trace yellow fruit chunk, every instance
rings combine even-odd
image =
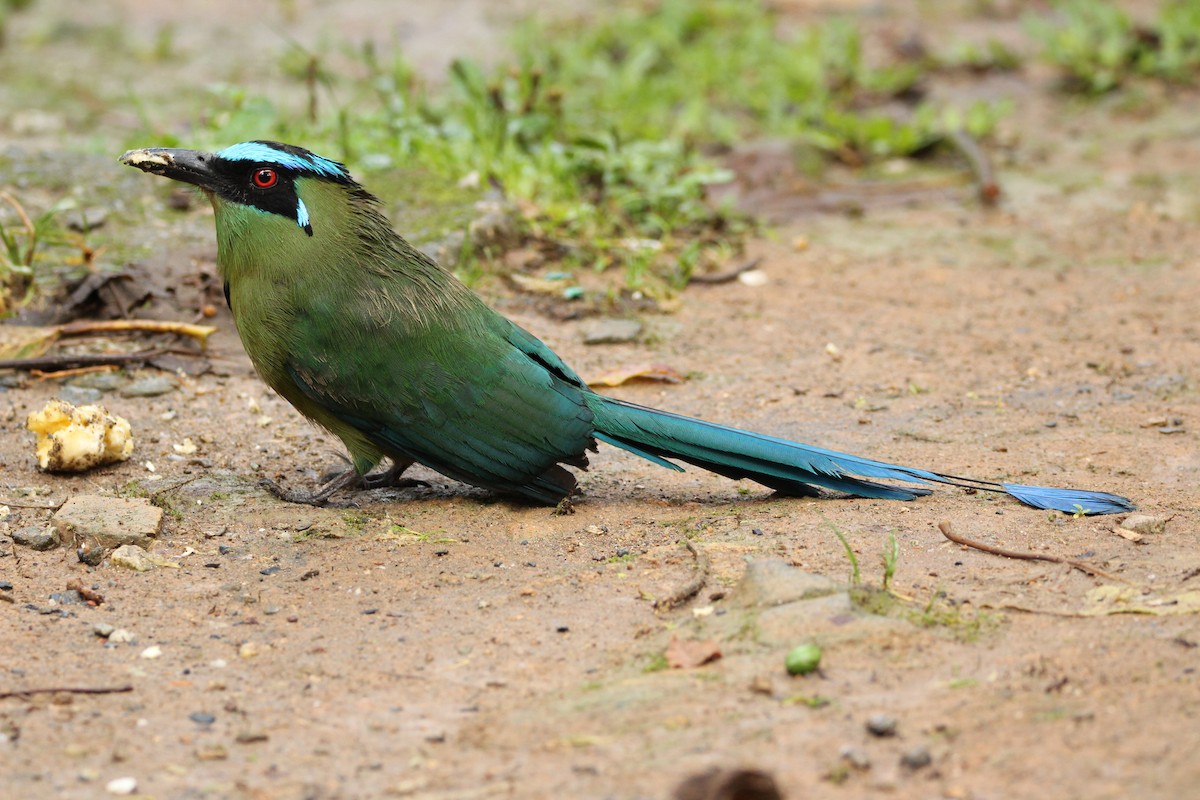
[[[76,407],[62,400],[51,400],[42,410],[29,414],[26,427],[38,435],[36,454],[40,469],[52,472],[81,472],[95,467],[126,460],[133,452],[134,444],[130,423],[125,419],[112,415],[103,406],[91,405]]]

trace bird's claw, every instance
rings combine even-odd
[[[398,464],[394,463],[386,470],[361,476],[351,467],[338,471],[328,472],[322,476],[320,486],[312,492],[285,489],[272,479],[264,478],[260,480],[260,485],[285,502],[317,506],[325,505],[331,496],[342,489],[355,488],[365,490],[394,487],[394,488],[429,487],[429,483],[420,479],[403,478],[402,473],[412,462]]]
[[[333,491],[326,492],[327,484],[314,492],[308,492],[286,489],[274,480],[270,478],[263,478],[259,480],[259,485],[281,500],[291,503],[319,506],[325,505]]]

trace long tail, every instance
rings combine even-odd
[[[596,438],[634,453],[668,468],[683,470],[666,458],[675,458],[734,479],[747,478],[788,494],[813,495],[817,486],[867,498],[906,500],[931,493],[931,489],[878,483],[871,479],[901,480],[919,484],[938,483],[972,489],[1005,493],[1032,507],[1091,515],[1121,513],[1136,508],[1129,499],[1110,493],[984,481],[885,463],[699,420],[593,394],[587,400],[595,416]]]

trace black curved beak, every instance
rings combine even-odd
[[[220,178],[212,168],[212,163],[215,158],[213,154],[199,151],[165,148],[146,148],[127,151],[119,159],[120,163],[137,168],[145,172],[192,184],[210,191],[215,190]]]

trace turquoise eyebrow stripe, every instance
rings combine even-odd
[[[260,142],[244,142],[226,148],[216,153],[219,158],[231,161],[247,161],[276,164],[282,167],[302,172],[308,171],[334,178],[344,178],[348,175],[339,164],[316,154],[301,156],[279,150]]]

